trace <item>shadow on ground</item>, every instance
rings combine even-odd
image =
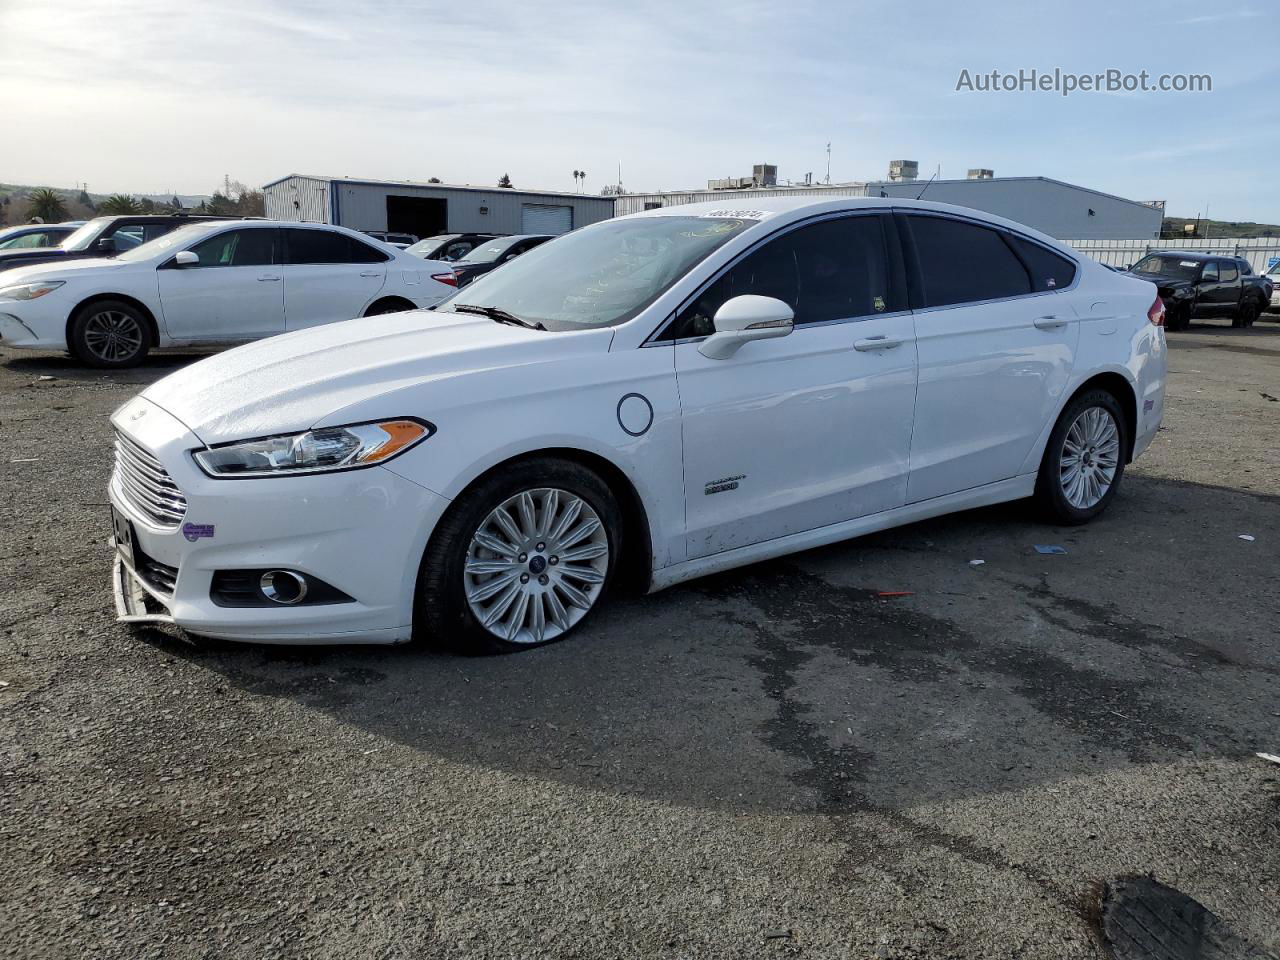
[[[1087,527],[1057,529],[1039,524],[1021,504],[986,509],[926,522],[695,582],[654,596],[618,598],[572,641],[512,657],[465,658],[412,648],[276,648],[189,644],[147,632],[150,642],[223,675],[229,685],[249,695],[291,699],[355,727],[449,759],[607,791],[713,808],[803,811],[901,807],[1023,787],[1128,764],[1242,754],[1278,744],[1276,600],[1236,604],[1230,596],[1276,558],[1277,510],[1249,545],[1226,533],[1275,499],[1134,476],[1107,516]],[[1041,557],[1031,546],[1045,542],[1067,545],[1067,556]]]

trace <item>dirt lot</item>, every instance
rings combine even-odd
[[[107,586],[108,413],[130,395],[191,357],[158,358],[140,372],[109,376],[78,370],[62,357],[0,351],[0,430],[6,441],[0,480],[0,955],[7,957],[819,957],[1103,957],[1086,917],[1095,882],[1146,871],[1196,897],[1259,948],[1280,951],[1280,768],[1253,756],[1280,747],[1280,406],[1280,378],[1280,323],[1244,331],[1205,326],[1174,336],[1167,426],[1103,520],[1075,530],[1042,526],[1016,504],[933,521],[614,604],[577,640],[516,658],[462,659],[416,649],[304,650],[198,646],[114,625]],[[1035,543],[1065,545],[1068,556],[1039,556]]]

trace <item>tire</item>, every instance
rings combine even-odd
[[[1093,388],[1076,397],[1065,408],[1048,440],[1037,480],[1035,499],[1042,512],[1053,522],[1070,525],[1085,523],[1103,512],[1114,497],[1123,477],[1129,441],[1127,424],[1121,404],[1110,392]],[[1073,479],[1080,474],[1069,472],[1066,458],[1072,455],[1067,443],[1070,435],[1071,445],[1084,447],[1077,471],[1084,470],[1081,487],[1073,487]],[[1099,497],[1092,485],[1091,477],[1097,478],[1102,489]],[[1108,418],[1115,435],[1111,436],[1100,418]]]
[[[1191,318],[1191,309],[1189,305],[1181,305],[1169,308],[1166,319],[1166,326],[1169,331],[1179,332],[1189,329]]]
[[[1243,328],[1252,327],[1257,319],[1260,312],[1260,308],[1257,301],[1252,299],[1240,305],[1236,317],[1233,321],[1233,326],[1238,325]]]
[[[593,471],[571,462],[546,457],[520,462],[484,478],[451,506],[430,538],[420,569],[416,601],[415,635],[466,654],[506,653],[526,650],[560,640],[582,626],[606,596],[623,557],[622,513],[608,485]],[[560,561],[559,552],[577,553],[572,563]],[[511,526],[496,518],[499,506],[504,508]],[[497,617],[487,628],[481,617]],[[574,500],[582,507],[574,514]]]
[[[118,369],[137,366],[142,362],[153,345],[150,323],[143,313],[131,304],[118,300],[99,300],[80,309],[71,324],[68,335],[68,346],[74,356],[85,364],[98,368]]]
[[[373,303],[363,316],[368,317],[408,311],[416,309],[415,305],[401,301],[393,300],[384,300]]]

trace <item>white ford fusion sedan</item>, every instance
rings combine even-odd
[[[689,578],[957,510],[1032,496],[1057,523],[1085,522],[1108,507],[1129,461],[1147,448],[1161,421],[1167,367],[1163,309],[1152,284],[1115,273],[1016,223],[941,204],[892,200],[771,198],[672,207],[596,224],[557,239],[478,279],[438,309],[334,324],[258,342],[211,357],[157,382],[114,414],[116,460],[110,488],[118,550],[114,573],[118,612],[124,620],[170,622],[198,635],[271,642],[400,642],[420,635],[478,651],[514,651],[559,639],[583,623],[624,573],[654,591]]]
[[[0,344],[14,348],[66,350],[88,365],[108,368],[137,366],[152,347],[225,344],[248,341],[329,322],[432,306],[456,291],[450,264],[425,262],[348,229],[329,225],[258,220],[208,220],[187,225],[112,257],[39,264],[6,272],[0,280]]]

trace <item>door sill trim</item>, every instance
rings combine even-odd
[[[910,504],[873,514],[671,565],[654,571],[651,577],[649,592],[655,592],[687,580],[792,553],[827,545],[867,534],[950,513],[1028,497],[1035,492],[1036,475],[1032,473]]]

